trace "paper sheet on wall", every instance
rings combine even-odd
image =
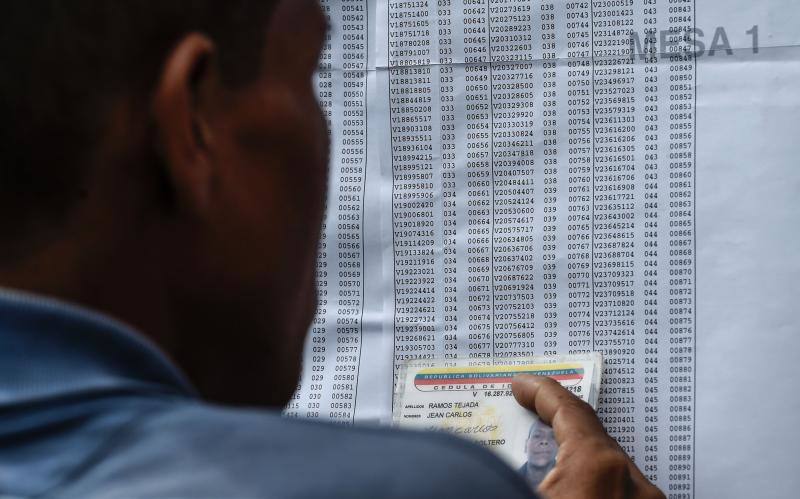
[[[605,364],[598,412],[610,432],[669,497],[791,497],[800,486],[795,467],[800,440],[795,421],[800,405],[790,394],[800,339],[794,305],[800,293],[800,176],[797,133],[800,104],[800,8],[788,0],[757,2],[710,0],[323,0],[332,28],[315,83],[331,129],[332,151],[327,219],[318,262],[319,309],[308,340],[303,380],[286,414],[345,422],[390,422],[396,366],[405,359],[486,360],[556,353],[603,352]]]

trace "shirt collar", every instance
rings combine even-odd
[[[129,326],[100,313],[55,299],[17,291],[0,288],[0,408],[73,395],[134,392],[147,393],[159,392],[193,397],[196,393],[185,377],[158,348]]]

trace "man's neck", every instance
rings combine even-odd
[[[527,465],[527,474],[531,483],[541,483],[549,472],[552,470],[553,466],[551,463],[543,467],[539,467],[535,466],[528,462]]]
[[[170,350],[171,331],[168,311],[164,297],[165,291],[158,268],[139,249],[126,244],[104,246],[95,241],[83,244],[80,238],[71,239],[63,238],[33,250],[25,256],[0,265],[0,286],[32,293],[49,296],[97,310],[134,326],[165,350]]]

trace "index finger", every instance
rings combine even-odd
[[[607,434],[591,406],[581,400],[553,379],[545,377],[528,375],[519,375],[514,378],[512,385],[513,394],[518,402],[523,406],[537,413],[541,420],[552,427],[556,441],[560,444],[568,438],[603,437]]]

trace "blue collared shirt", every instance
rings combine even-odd
[[[292,498],[315,497],[348,498],[454,497],[465,498],[533,498],[523,479],[489,452],[456,438],[441,435],[366,428],[345,428],[328,424],[283,418],[278,412],[234,409],[203,403],[180,371],[156,348],[135,331],[103,315],[54,300],[10,291],[0,291],[0,497],[129,498],[154,497],[187,498]]]

